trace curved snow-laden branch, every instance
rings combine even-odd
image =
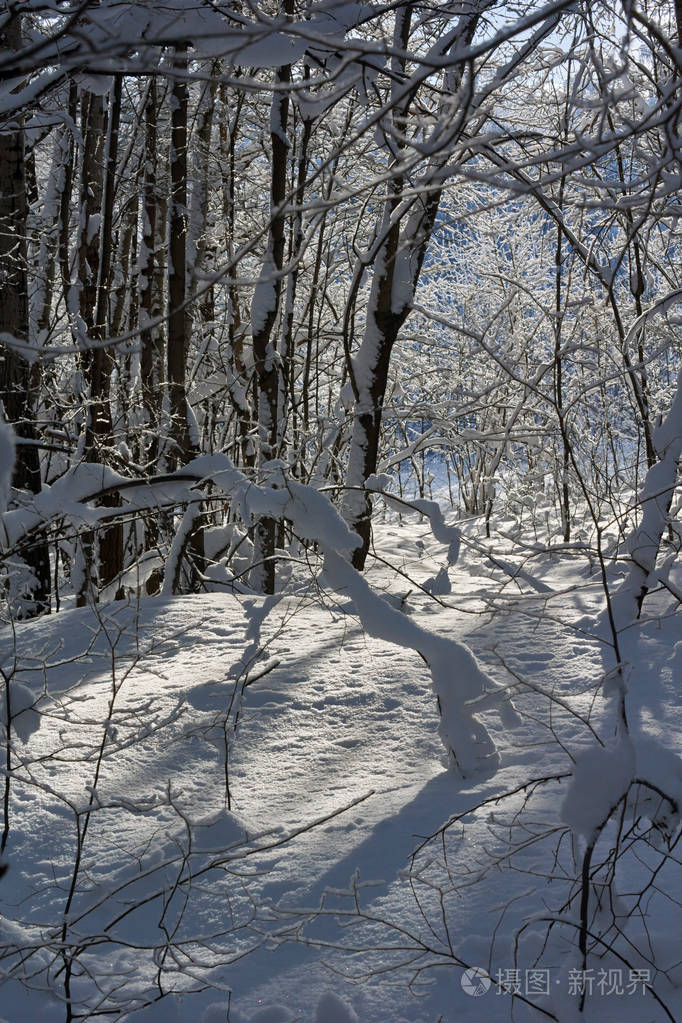
[[[667,527],[670,508],[677,483],[678,468],[682,454],[682,369],[678,376],[676,390],[671,407],[666,417],[654,433],[653,442],[658,460],[647,472],[640,495],[642,514],[640,523],[630,536],[628,545],[631,561],[627,575],[611,601],[613,620],[619,634],[639,617],[644,597],[655,581],[656,563],[663,533]]]
[[[361,542],[328,499],[312,487],[287,479],[282,489],[255,486],[223,455],[195,459],[186,469],[205,468],[213,486],[240,502],[242,515],[253,517],[264,515],[289,518],[297,535],[318,543],[324,559],[322,581],[351,599],[365,631],[370,635],[419,653],[429,668],[441,715],[439,732],[452,766],[465,776],[483,767],[497,767],[498,756],[493,739],[484,724],[474,715],[473,708],[497,705],[508,724],[515,716],[507,691],[493,682],[468,648],[455,640],[435,635],[415,623],[385,601],[349,562],[349,555]],[[431,502],[423,502],[422,511],[434,520],[437,506]],[[452,545],[455,538],[442,526],[443,538]],[[218,460],[227,466],[218,470]]]
[[[14,432],[5,419],[0,407],[0,514],[4,513],[7,504],[10,491],[15,458],[15,443]]]
[[[497,767],[499,760],[494,742],[487,728],[473,713],[472,706],[482,698],[502,706],[500,710],[514,714],[508,695],[489,678],[469,649],[455,640],[433,634],[415,623],[385,601],[371,587],[365,578],[347,561],[332,549],[324,552],[324,579],[334,590],[342,592],[352,599],[356,613],[368,634],[401,647],[417,651],[428,665],[441,714],[439,733],[449,757],[450,765],[466,776],[485,766]]]
[[[493,682],[468,648],[458,641],[430,633],[387,603],[349,562],[352,552],[361,542],[326,496],[312,487],[286,478],[279,463],[271,463],[270,480],[275,486],[256,485],[223,454],[197,457],[176,473],[143,480],[124,479],[105,467],[91,464],[77,466],[36,497],[32,506],[5,513],[4,541],[8,546],[19,544],[24,533],[47,524],[51,518],[69,516],[78,524],[95,522],[102,509],[88,507],[87,502],[102,496],[103,491],[117,490],[126,500],[123,511],[147,508],[154,505],[154,493],[160,491],[167,498],[170,489],[180,502],[196,499],[203,482],[210,482],[213,496],[222,493],[237,509],[246,524],[264,516],[291,521],[295,534],[318,545],[323,558],[322,582],[351,599],[364,630],[370,635],[418,653],[428,666],[441,715],[439,732],[452,766],[464,775],[497,767],[498,757],[493,737],[475,714],[495,706],[507,725],[517,720],[507,690]],[[429,517],[436,536],[448,544],[451,563],[455,560],[459,531],[444,524],[440,510],[434,502],[420,501],[418,510]]]

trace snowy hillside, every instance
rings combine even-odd
[[[682,1023],[682,199],[682,0],[630,3],[515,0],[361,2],[274,0],[15,0],[0,5],[0,1023]]]
[[[0,959],[4,973],[0,1014],[8,1023],[63,1020],[66,989],[75,1005],[73,1018],[249,1023],[364,1023],[502,1020],[579,1019],[578,952],[580,851],[614,784],[602,746],[613,733],[613,710],[598,692],[611,650],[600,640],[602,592],[597,568],[567,554],[510,561],[499,542],[493,548],[465,535],[458,564],[446,570],[447,549],[423,524],[379,525],[377,553],[405,575],[377,560],[368,577],[374,587],[404,597],[403,612],[433,633],[465,641],[498,685],[513,687],[514,706],[502,716],[479,710],[500,752],[500,765],[463,779],[446,764],[429,672],[416,653],[364,635],[348,601],[308,583],[294,596],[260,598],[226,595],[149,598],[136,607],[120,603],[70,611],[3,631],[2,666],[12,692],[15,738],[8,796],[7,872],[1,882]],[[584,1019],[612,1021],[682,1019],[679,911],[682,888],[676,845],[668,854],[659,802],[642,791],[638,812],[615,821],[621,833],[615,883],[593,876],[606,901],[592,920]],[[649,739],[636,740],[637,775],[682,794],[682,773],[672,753],[680,743],[681,621],[663,602],[638,638],[632,718],[639,717]],[[466,967],[489,972],[482,986],[467,985]],[[658,819],[660,843],[636,841]],[[595,873],[613,838],[605,838],[591,862]],[[572,783],[573,758],[591,750]]]

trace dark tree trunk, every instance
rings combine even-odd
[[[279,374],[272,334],[279,310],[285,245],[285,222],[284,203],[287,189],[289,96],[286,86],[291,82],[291,67],[287,65],[278,68],[275,74],[276,89],[273,94],[270,118],[271,140],[270,225],[267,248],[252,306],[252,339],[258,391],[259,463],[264,466],[277,454],[279,417]],[[255,564],[250,579],[255,588],[267,594],[275,593],[275,551],[276,525],[274,520],[266,517],[259,520],[255,528]],[[285,2],[285,13],[289,16],[291,3]]]
[[[110,387],[114,356],[104,344],[109,324],[109,293],[111,277],[111,243],[121,98],[121,80],[116,78],[108,117],[104,98],[99,94],[85,93],[82,99],[82,111],[84,144],[81,184],[81,230],[78,259],[79,271],[79,309],[81,327],[88,335],[79,339],[83,348],[82,363],[86,386],[85,457],[88,462],[106,464],[110,462],[113,442]],[[120,522],[100,529],[97,536],[89,531],[83,534],[84,574],[76,600],[81,606],[102,587],[116,579],[123,569],[123,530]],[[121,501],[116,494],[103,499],[103,504],[116,508]]]
[[[233,375],[229,388],[229,397],[235,412],[236,424],[235,446],[237,453],[235,460],[248,468],[253,468],[255,461],[255,449],[250,437],[252,427],[251,406],[248,396],[249,382],[244,360],[244,329],[241,316],[239,290],[232,282],[228,289],[228,308],[227,317],[229,348],[229,369]],[[230,120],[227,88],[222,84],[219,92],[221,114],[218,125],[221,160],[227,171],[223,174],[222,189],[225,250],[230,262],[230,276],[233,282],[238,272],[238,263],[234,256],[235,248],[235,225],[236,181],[235,169],[239,122],[245,94],[239,93],[235,103],[234,114]]]
[[[189,91],[186,76],[188,65],[186,51],[179,50],[175,60],[175,76],[171,92],[170,209],[169,213],[168,316],[167,373],[172,449],[169,456],[173,467],[181,466],[198,453],[190,433],[189,412],[186,389],[188,356],[192,325],[188,298],[188,235],[187,176]],[[203,531],[196,523],[189,546],[195,570],[200,573],[205,569]]]
[[[158,221],[159,195],[157,176],[158,102],[156,82],[153,78],[150,83],[145,112],[145,172],[144,181],[141,249],[138,267],[139,293],[138,311],[141,345],[140,369],[142,410],[143,418],[138,457],[141,464],[151,473],[155,471],[159,452],[159,434],[162,406],[163,361],[164,353],[162,324],[153,322],[158,319],[161,311],[158,300],[159,248],[159,225]],[[157,548],[159,540],[159,526],[157,514],[151,512],[145,517],[143,549],[146,553]],[[147,579],[146,592],[151,595],[159,591],[161,579],[160,573],[156,571]]]
[[[0,131],[0,331],[13,336],[21,343],[30,344],[27,275],[27,204],[23,130],[15,119]],[[19,348],[3,343],[0,349],[0,395],[7,419],[12,423],[18,441],[13,484],[18,489],[38,493],[41,488],[41,475],[35,423],[36,398],[29,361]],[[21,553],[34,577],[33,595],[36,613],[50,611],[51,582],[48,544],[40,537]],[[21,45],[21,20],[14,15],[5,26],[0,43],[0,50],[18,50]]]
[[[172,439],[171,463],[174,468],[188,461],[192,452],[188,420],[186,392],[186,365],[191,333],[191,319],[188,305],[187,278],[188,274],[187,253],[188,220],[187,205],[187,150],[189,93],[185,75],[187,71],[187,58],[179,53],[174,64],[176,73],[171,92],[170,212],[169,218],[168,318],[167,373]]]
[[[357,359],[351,360],[347,351],[347,363],[356,403],[347,474],[347,492],[344,504],[344,514],[350,526],[360,537],[363,544],[353,552],[352,563],[359,570],[363,570],[370,544],[372,501],[365,488],[366,479],[376,471],[384,401],[392,351],[399,332],[411,309],[427,248],[442,198],[437,176],[448,158],[441,156],[434,159],[430,169],[435,184],[427,185],[427,175],[422,176],[421,194],[411,200],[409,193],[410,182],[405,180],[400,170],[408,110],[413,96],[402,88],[406,66],[404,54],[409,50],[412,8],[408,6],[397,11],[394,28],[394,55],[392,64],[395,98],[392,108],[393,131],[387,135],[387,147],[394,156],[396,171],[388,186],[381,226],[374,249],[374,271],[363,340]],[[470,13],[462,16],[455,30],[443,44],[443,52],[472,41],[480,13],[474,6]],[[462,81],[463,68],[457,65],[446,80],[444,93],[456,93]]]

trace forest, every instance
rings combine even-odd
[[[2,0],[0,21],[0,1023],[135,1019],[143,1023],[442,1023],[682,1021],[682,759],[682,488],[682,0],[141,0]]]

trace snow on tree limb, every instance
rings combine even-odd
[[[4,513],[8,503],[11,486],[15,455],[15,443],[13,430],[5,418],[0,408],[0,514]]]
[[[648,470],[640,494],[642,513],[641,521],[630,537],[628,545],[631,560],[627,576],[612,599],[612,611],[617,631],[622,631],[639,617],[644,596],[655,582],[656,562],[662,537],[668,523],[668,517],[677,482],[678,467],[682,453],[682,371],[680,371],[672,404],[668,414],[654,433],[653,442],[659,460]]]
[[[350,597],[365,630],[372,636],[418,652],[428,665],[441,714],[439,733],[448,754],[451,766],[456,768],[462,776],[468,776],[482,767],[497,767],[499,760],[493,739],[485,726],[473,714],[471,705],[480,698],[492,697],[492,702],[509,704],[507,694],[488,677],[473,655],[464,645],[446,637],[437,636],[417,625],[383,600],[356,569],[332,549],[325,552],[323,579],[334,589]]]
[[[202,484],[210,482],[213,493],[222,493],[237,507],[244,522],[251,523],[264,516],[289,520],[298,537],[317,543],[323,556],[322,581],[349,598],[367,634],[418,653],[428,666],[441,715],[439,731],[451,765],[466,777],[480,768],[497,767],[498,757],[492,735],[474,713],[495,707],[509,720],[514,714],[507,691],[493,682],[467,647],[457,641],[431,633],[386,603],[347,559],[361,542],[326,496],[313,488],[282,476],[279,487],[257,486],[223,454],[197,457],[176,473],[150,480],[125,480],[106,467],[82,463],[34,498],[34,506],[6,514],[5,544],[19,544],[23,533],[49,521],[52,517],[70,517],[77,527],[84,522],[93,523],[111,513],[111,509],[89,507],[87,502],[98,497],[104,489],[119,488],[126,500],[123,511],[153,507],[153,492],[167,499],[170,488],[178,502],[195,501]],[[191,503],[178,534],[166,570],[165,593],[172,593],[186,533],[196,514],[196,503]],[[456,538],[444,522],[435,502],[422,501],[417,510],[429,516],[436,535],[450,546],[450,556],[454,561]]]
[[[322,578],[335,590],[351,598],[364,629],[372,636],[418,652],[428,665],[441,714],[439,732],[451,763],[463,775],[469,775],[481,767],[498,766],[498,757],[493,739],[487,729],[473,714],[473,704],[479,711],[483,705],[502,705],[503,714],[512,710],[508,694],[491,680],[469,650],[462,644],[449,638],[437,636],[417,625],[383,600],[347,559],[361,541],[348,526],[328,499],[311,487],[287,479],[282,490],[255,486],[233,466],[227,457],[222,455],[196,459],[187,468],[209,470],[212,484],[239,501],[252,516],[265,514],[289,519],[300,536],[318,543],[324,558]],[[423,501],[418,508],[435,523],[437,504]],[[455,540],[439,518],[439,533],[453,546]],[[225,463],[225,469],[218,470],[219,461]]]

